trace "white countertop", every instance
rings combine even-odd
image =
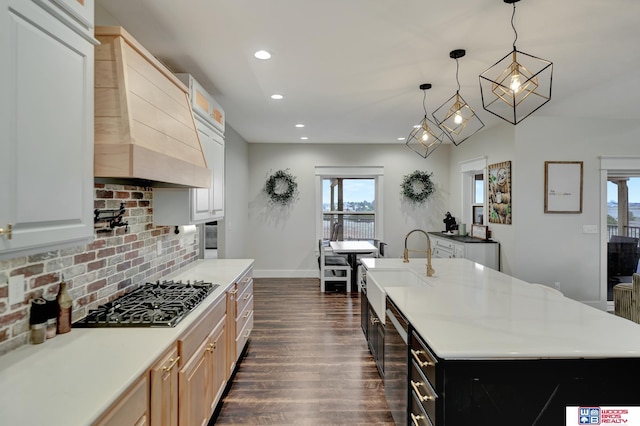
[[[385,291],[438,356],[447,359],[598,358],[623,357],[640,357],[640,325],[557,294],[465,259],[433,259],[434,277],[424,277],[425,285],[407,287],[389,285]],[[389,269],[406,267],[424,275],[422,259],[404,265],[401,259],[377,259],[373,262],[363,259],[372,268],[367,272],[375,279],[375,269]]]
[[[173,328],[75,328],[69,333],[57,336],[40,345],[25,345],[0,357],[0,424],[10,426],[35,425],[88,425],[95,421],[126,389],[148,369],[151,365],[207,307],[224,297],[227,289],[254,261],[247,259],[211,259],[197,261],[162,279],[207,280],[221,285],[185,318]]]

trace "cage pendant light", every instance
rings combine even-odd
[[[450,57],[456,60],[456,80],[458,88],[455,94],[433,112],[433,117],[436,122],[456,147],[484,127],[484,124],[476,114],[474,109],[470,107],[460,94],[459,69],[458,59],[464,56],[467,52],[463,49],[457,49],[450,52]]]
[[[432,85],[428,83],[424,83],[419,86],[422,91],[423,89],[423,100],[424,118],[414,128],[410,133],[406,141],[406,146],[424,158],[426,158],[434,152],[443,141],[444,132],[440,129],[438,125],[428,119],[426,104],[426,90],[430,89]]]
[[[535,56],[520,51],[516,49],[517,33],[514,23],[516,3],[521,0],[502,0],[506,3],[513,4],[511,23],[515,35],[512,51],[506,55],[479,76],[482,101],[485,110],[515,125],[530,115],[548,102],[551,98],[553,63]]]

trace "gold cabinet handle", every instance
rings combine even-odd
[[[234,295],[238,292],[238,289],[236,288],[232,289],[234,290],[229,291],[229,294]]]
[[[247,311],[243,317],[244,319],[248,318],[251,313],[251,311]]]
[[[207,347],[206,350],[206,351],[211,352],[213,352],[213,349],[215,349],[215,342],[210,343]]]
[[[251,331],[250,329],[248,330],[247,331],[244,337],[247,338],[251,337],[250,336]]]
[[[416,415],[412,413],[410,413],[411,415],[412,423],[416,426],[420,426],[420,420],[424,419],[425,417],[420,415]]]
[[[419,386],[424,386],[424,383],[420,382],[416,382],[412,380],[411,381],[411,385],[419,400],[421,402],[427,401],[436,399],[435,398],[435,397],[431,395],[425,395],[427,396],[422,395],[419,389]]]
[[[163,365],[162,370],[166,372],[170,372],[180,359],[180,356],[179,356],[174,359],[175,358],[170,358],[169,362],[170,362],[169,366],[164,366]]]
[[[12,238],[12,226],[11,224],[7,224],[6,229],[0,228],[0,235],[4,235],[7,240],[11,240]]]
[[[411,349],[412,356],[413,356],[416,361],[416,362],[420,367],[431,366],[435,366],[435,363],[428,360],[426,361],[422,361],[419,357],[420,354],[424,354],[424,351],[417,351],[413,349]]]
[[[374,318],[371,318],[370,323],[371,321],[371,325],[375,325],[379,323],[380,323],[380,319],[376,317],[372,317]]]
[[[246,301],[247,300],[251,297],[251,294],[248,294],[242,299]]]

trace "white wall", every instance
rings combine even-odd
[[[249,171],[248,156],[249,144],[231,127],[227,124],[225,130],[225,219],[218,222],[218,258],[245,258],[249,257],[247,253],[248,207],[249,181]]]
[[[406,233],[415,227],[427,230],[442,230],[444,214],[449,208],[449,162],[450,146],[441,146],[430,158],[424,159],[401,144],[388,145],[288,144],[249,144],[249,227],[247,237],[247,257],[255,258],[255,276],[290,277],[317,277],[315,221],[316,217],[315,166],[384,166],[384,223],[384,241],[388,243],[386,256],[391,257],[401,257]],[[417,169],[432,172],[436,191],[426,204],[416,207],[401,201],[400,188],[403,176]],[[286,207],[270,205],[263,191],[264,183],[271,174],[280,169],[287,169],[296,177],[299,193],[297,199]]]
[[[451,199],[450,204],[452,208],[451,212],[454,217],[464,217],[461,210],[462,190],[462,176],[460,170],[460,163],[465,161],[484,156],[488,165],[505,161],[512,161],[512,178],[515,170],[513,141],[514,135],[514,125],[504,124],[482,130],[460,145],[451,149],[450,173],[451,193]],[[492,239],[500,242],[500,263],[501,271],[513,275],[514,255],[514,225],[507,225],[487,223],[492,233]],[[470,231],[470,225],[467,223],[467,230]],[[518,208],[514,203],[513,209]],[[514,187],[512,192],[516,192]]]
[[[606,268],[606,259],[601,259],[600,252],[601,233],[607,233],[606,229],[599,229],[600,234],[583,234],[582,225],[599,225],[601,221],[601,203],[604,198],[600,191],[600,155],[640,155],[640,123],[626,120],[563,119],[559,118],[530,117],[517,126],[514,139],[516,164],[513,171],[514,198],[513,219],[515,226],[515,262],[514,275],[523,280],[548,284],[560,282],[560,288],[567,296],[601,308],[606,308],[606,301],[601,298],[600,272],[603,260]],[[584,161],[583,190],[583,214],[544,214],[544,161]]]

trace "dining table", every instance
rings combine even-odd
[[[347,254],[347,260],[352,269],[351,278],[351,291],[357,291],[358,287],[357,280],[357,256],[360,254],[370,254],[373,256],[377,256],[378,252],[378,248],[369,241],[367,240],[347,240],[343,241],[330,241],[330,246],[333,252],[337,254]]]

